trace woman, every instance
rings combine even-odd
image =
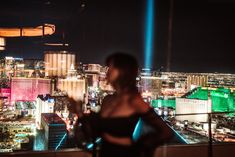
[[[136,78],[138,74],[138,64],[135,58],[130,55],[122,53],[115,53],[107,58],[106,64],[108,68],[107,75],[107,80],[112,86],[115,90],[114,94],[106,96],[103,101],[100,113],[100,131],[102,139],[102,143],[100,155],[102,157],[136,157],[140,156],[138,145],[132,140],[132,136],[137,123],[140,117],[146,123],[156,130],[158,133],[150,137],[159,143],[168,139],[172,136],[171,130],[160,117],[157,116],[152,108],[147,104],[143,100],[141,96],[138,92],[136,85]]]

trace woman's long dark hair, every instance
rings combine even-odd
[[[136,78],[138,74],[138,63],[136,59],[131,55],[125,53],[117,52],[107,57],[106,62],[106,66],[111,66],[111,65],[115,68],[117,68],[120,72],[120,74],[118,78],[115,83],[120,89],[128,91],[128,92],[137,93],[138,91],[136,84]]]

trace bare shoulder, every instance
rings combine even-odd
[[[141,95],[139,94],[138,94],[134,96],[131,101],[131,104],[137,113],[145,113],[150,109],[152,108],[145,102],[144,101]]]

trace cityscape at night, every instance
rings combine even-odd
[[[71,140],[74,135],[74,127],[77,117],[68,111],[70,105],[69,98],[82,102],[83,112],[87,114],[99,111],[102,99],[108,94],[114,92],[111,86],[106,83],[105,78],[105,67],[98,64],[77,64],[75,58],[75,54],[65,51],[51,51],[45,53],[45,60],[34,60],[30,62],[21,58],[6,57],[1,60],[1,109],[0,115],[1,123],[1,151],[34,150],[41,150],[71,148],[75,147],[75,144],[66,145],[66,140]],[[170,123],[172,127],[187,144],[204,143],[208,141],[208,115],[205,113],[215,113],[212,117],[212,124],[213,138],[214,142],[235,142],[235,119],[234,115],[235,107],[235,74],[208,73],[161,72],[144,69],[139,72],[137,87],[142,94],[143,99],[153,107],[159,115],[165,118]],[[63,125],[64,130],[58,133],[58,138],[55,143],[47,144],[41,141],[50,141],[50,136],[46,131],[52,122],[49,117],[53,117],[53,123]],[[63,139],[60,146],[57,145],[60,139]],[[200,115],[182,115],[191,113]],[[179,144],[183,144],[181,140],[178,140]],[[62,138],[66,133],[66,138]],[[67,66],[60,66],[63,64]]]
[[[110,68],[104,60],[108,56],[116,52],[123,52],[134,56],[139,62],[138,72],[135,85],[143,101],[151,107],[173,133],[173,137],[162,146],[158,148],[157,156],[167,157],[176,156],[188,155],[197,156],[223,156],[225,152],[231,156],[235,152],[230,148],[235,148],[235,67],[233,54],[234,50],[234,32],[235,6],[233,1],[225,0],[193,1],[189,2],[185,0],[142,0],[138,2],[133,0],[116,0],[112,2],[105,0],[80,0],[76,1],[37,0],[26,1],[10,0],[0,6],[0,155],[7,156],[42,156],[45,152],[49,156],[64,156],[71,152],[71,156],[94,157],[95,151],[99,151],[102,146],[101,137],[87,141],[84,134],[78,128],[82,126],[79,122],[84,115],[90,117],[101,112],[106,97],[117,93],[114,86],[107,79]],[[76,152],[84,152],[89,154],[76,155]],[[133,132],[133,137],[138,126],[139,120]]]

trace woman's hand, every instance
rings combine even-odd
[[[79,115],[81,117],[83,114],[82,107],[83,109],[82,104],[83,104],[82,101],[77,101],[70,97],[68,99],[69,103],[68,108],[69,112],[72,113]]]

